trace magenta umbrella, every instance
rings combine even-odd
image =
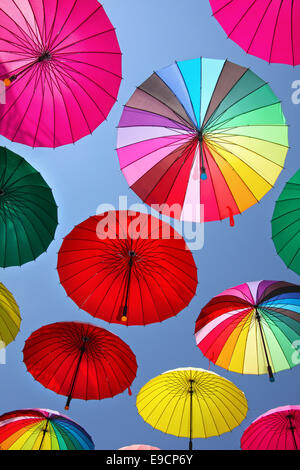
[[[300,406],[283,406],[271,410],[257,418],[245,431],[241,440],[241,446],[242,450],[300,450]]]
[[[96,0],[6,0],[1,2],[0,15],[0,78],[6,85],[6,104],[0,106],[0,134],[15,142],[21,143],[34,147],[56,147],[75,142],[86,135],[93,132],[107,117],[117,97],[121,80],[121,53],[115,31],[101,4]]]
[[[282,63],[297,66],[300,62],[300,31],[299,27],[300,15],[300,1],[294,0],[210,0],[213,14],[224,30],[229,38],[235,42],[248,53],[258,57],[271,63]]]

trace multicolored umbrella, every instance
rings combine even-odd
[[[300,336],[300,286],[282,281],[259,281],[249,282],[226,290],[212,299],[202,310],[196,322],[195,332],[196,342],[203,354],[213,363],[225,369],[239,373],[248,374],[269,374],[270,381],[274,381],[274,373],[294,367],[298,363],[292,360],[295,352],[293,344]]]
[[[189,449],[192,450],[192,438],[206,438],[223,434],[230,431],[239,425],[246,416],[248,408],[244,393],[231,382],[212,372],[197,368],[183,368],[168,371],[154,378],[144,385],[137,396],[137,404],[138,412],[145,421],[153,427],[165,433],[189,438]]]
[[[243,50],[270,63],[278,63],[289,64],[294,66],[300,63],[300,34],[298,26],[300,19],[300,5],[298,1],[290,0],[210,0],[211,5],[214,17],[217,19],[229,38],[239,45]]]
[[[289,268],[300,275],[300,192],[300,170],[298,170],[294,176],[287,182],[284,189],[278,199],[276,203],[272,219],[272,238],[274,242],[277,254],[280,256],[287,266]]]
[[[18,333],[20,329],[21,319],[19,308],[13,296],[4,285],[0,282],[0,349],[6,346],[14,340]]]
[[[271,410],[257,418],[246,430],[243,435],[241,441],[241,446],[242,450],[300,450],[300,406],[283,406]]]
[[[132,445],[120,448],[117,450],[130,450],[128,451],[135,450],[139,450],[137,451],[144,450],[148,451],[153,450],[160,450],[159,448],[148,445],[140,444],[136,444],[138,445]]]
[[[94,450],[94,444],[91,438],[84,429],[72,420],[55,411],[44,409],[23,409],[6,413],[0,417],[0,449],[5,450]]]
[[[248,69],[228,61],[201,58],[193,60],[180,61],[155,73],[141,85],[137,89],[125,106],[118,128],[118,155],[121,168],[130,187],[142,200],[164,214],[186,221],[214,221],[229,217],[232,225],[234,215],[242,212],[256,203],[272,188],[283,167],[288,147],[288,130],[279,99],[275,95],[268,84]],[[201,204],[204,212],[201,216]]]
[[[121,53],[115,31],[102,6],[97,0],[7,0],[1,4],[0,17],[1,42],[0,47],[0,78],[7,85],[6,96],[6,104],[0,106],[0,133],[12,141],[21,143],[34,147],[56,147],[75,142],[95,130],[107,117],[117,97],[121,80]]]
[[[60,322],[44,326],[32,333],[26,341],[23,351],[24,359],[28,372],[45,387],[57,393],[68,397],[65,409],[69,409],[71,399],[75,398],[87,400],[98,400],[115,396],[127,389],[131,395],[130,386],[136,375],[137,365],[135,356],[127,344],[122,341],[119,337],[102,328],[90,324],[77,322]]]
[[[20,156],[3,147],[0,147],[0,263],[0,267],[19,266],[35,259],[48,248],[54,237],[58,222],[57,217],[57,207],[50,188],[40,174]]]
[[[100,215],[91,217],[74,228],[65,238],[59,252],[57,268],[61,282],[69,297],[82,309],[94,316],[109,322],[130,325],[144,325],[162,321],[177,314],[188,305],[195,294],[197,283],[197,270],[191,253],[182,237],[168,224],[147,214],[123,211],[112,211]]]

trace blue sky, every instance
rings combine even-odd
[[[47,253],[21,268],[9,268],[1,271],[1,281],[13,294],[20,308],[23,320],[16,341],[7,348],[7,365],[0,365],[0,413],[26,407],[48,408],[63,412],[65,399],[35,382],[22,361],[22,351],[26,338],[40,326],[58,321],[80,320],[94,323],[118,335],[129,344],[136,355],[139,367],[137,377],[132,386],[133,397],[129,397],[127,393],[101,402],[73,400],[69,414],[91,434],[98,449],[114,449],[136,443],[150,444],[165,449],[187,449],[188,442],[153,429],[139,417],[135,404],[135,397],[141,387],[153,377],[169,369],[188,366],[208,368],[208,362],[196,347],[193,334],[195,321],[201,309],[212,297],[225,289],[247,281],[266,279],[282,280],[298,283],[298,276],[287,268],[277,255],[271,237],[271,219],[275,202],[286,182],[298,170],[300,145],[298,129],[300,106],[292,103],[292,83],[300,78],[300,68],[281,65],[270,65],[254,57],[246,55],[236,44],[229,40],[217,22],[212,16],[208,0],[126,0],[106,0],[104,7],[116,29],[123,56],[123,79],[118,100],[106,121],[94,133],[75,144],[54,150],[46,149],[32,149],[19,144],[13,144],[0,136],[0,143],[21,155],[40,171],[52,189],[59,208],[59,224],[54,242],[50,246]],[[177,60],[193,59],[201,56],[229,60],[248,67],[269,83],[281,101],[288,124],[290,148],[285,166],[274,188],[259,203],[235,219],[236,227],[231,229],[228,221],[205,224],[205,240],[203,249],[193,252],[198,269],[199,284],[196,295],[189,306],[177,317],[152,326],[127,328],[123,326],[111,325],[93,318],[76,306],[66,295],[60,283],[56,269],[57,254],[63,238],[74,226],[95,213],[99,204],[108,203],[117,207],[119,195],[128,196],[129,203],[141,202],[129,188],[119,168],[116,147],[117,126],[124,105],[137,86],[153,72]],[[275,384],[270,384],[266,376],[241,376],[212,365],[210,369],[231,380],[245,392],[249,406],[248,416],[238,429],[219,437],[195,441],[195,449],[239,449],[242,432],[257,416],[274,407],[290,404],[298,404],[300,367],[277,374]]]

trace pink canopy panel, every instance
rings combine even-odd
[[[229,37],[248,53],[272,63],[280,63],[294,65],[300,64],[300,31],[299,27],[300,17],[300,1],[294,0],[210,0],[213,14]]]
[[[160,450],[159,448],[148,445],[138,444],[136,445],[132,445],[123,447],[118,449],[119,450],[144,450],[148,451],[153,450]]]
[[[0,15],[0,79],[6,83],[6,104],[0,106],[0,134],[15,142],[21,143],[34,147],[55,147],[75,142],[95,130],[107,117],[117,97],[121,80],[121,53],[115,31],[101,4],[96,0],[7,0],[1,2]]]

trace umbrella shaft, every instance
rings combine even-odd
[[[69,409],[68,408],[72,399],[72,395],[75,385],[79,369],[85,350],[85,346],[82,346],[80,355],[75,372],[71,387],[70,393],[68,397],[65,409]]]
[[[43,434],[42,438],[39,448],[40,451],[42,448],[42,446],[44,441],[45,435],[46,435],[49,421],[49,419],[47,419],[46,426],[44,430],[43,429]]]
[[[123,313],[124,316],[127,316],[128,302],[129,292],[131,276],[133,263],[133,259],[131,255],[130,257],[129,264],[129,268],[127,286],[126,290],[125,303]]]
[[[271,365],[269,359],[266,346],[262,328],[260,318],[260,316],[257,311],[256,313],[256,317],[258,321],[261,337],[263,345],[264,351],[266,358],[267,364],[267,368],[270,379],[273,379],[273,374]]]
[[[190,437],[189,446],[189,450],[192,450],[193,446],[192,445],[192,440],[193,422],[193,401],[193,381],[190,381],[190,391],[189,389],[190,397]]]
[[[294,430],[296,428],[293,425],[292,421],[290,417],[288,417],[290,426],[290,428],[292,435],[293,440],[295,448],[295,450],[298,450],[298,448],[297,444]]]

